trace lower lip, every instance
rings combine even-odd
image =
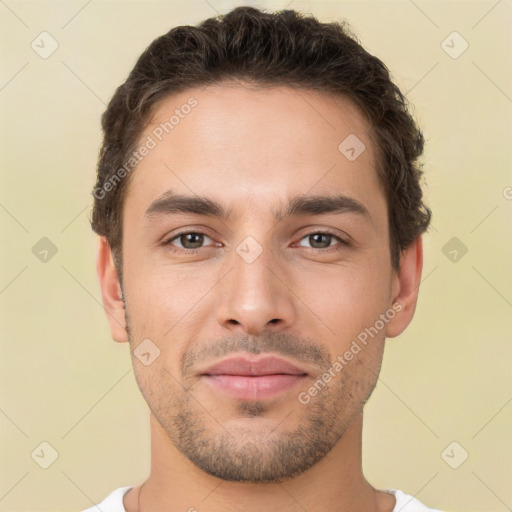
[[[214,387],[236,398],[257,400],[267,398],[273,396],[291,389],[303,381],[306,375],[275,374],[271,375],[253,376],[227,375],[223,374],[221,375],[205,375],[209,383]]]

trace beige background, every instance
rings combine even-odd
[[[1,44],[0,106],[2,110],[0,216],[2,243],[0,272],[1,352],[0,430],[1,434],[0,511],[80,510],[100,500],[117,487],[141,483],[149,471],[149,412],[134,381],[127,344],[116,344],[110,339],[94,268],[96,241],[88,222],[100,134],[99,121],[108,99],[130,70],[139,54],[154,38],[178,24],[192,24],[243,3],[232,1],[126,1],[34,2],[7,0],[0,2]],[[401,337],[388,341],[380,381],[366,409],[363,453],[366,476],[377,488],[399,488],[431,506],[456,511],[504,511],[512,509],[512,328],[512,225],[511,125],[512,121],[511,25],[512,1],[443,1],[313,2],[288,1],[246,2],[273,10],[286,7],[312,13],[324,21],[346,18],[365,46],[385,62],[412,103],[428,142],[424,162],[428,180],[427,197],[434,213],[433,225],[425,239],[424,277],[415,321]],[[60,47],[45,60],[30,47],[43,30],[51,34]],[[440,44],[455,30],[470,44],[467,50],[454,60]],[[43,263],[31,250],[42,237],[48,237],[58,252]],[[441,250],[455,236],[468,248],[454,263]],[[50,449],[41,442],[47,442],[59,453],[56,461],[45,470],[39,464],[50,458]],[[444,461],[460,462],[465,449],[470,457],[455,470]],[[452,54],[464,43],[451,37]],[[455,440],[459,445],[444,451]]]

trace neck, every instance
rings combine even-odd
[[[281,510],[285,512],[318,512],[327,510],[339,512],[392,512],[396,501],[392,495],[375,490],[364,478],[361,460],[363,414],[358,415],[332,450],[323,459],[301,474],[284,482],[259,484],[225,481],[209,475],[198,468],[176,449],[154,416],[151,413],[151,472],[140,493],[140,488],[132,489],[124,498],[124,505],[127,512],[155,512],[175,510],[210,512],[219,512],[227,510],[238,510],[246,512],[258,512],[262,510]]]

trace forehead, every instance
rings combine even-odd
[[[323,92],[285,87],[266,87],[224,83],[200,88],[191,88],[168,97],[157,105],[139,140],[139,145],[151,140],[151,149],[135,167],[124,205],[134,209],[134,202],[142,208],[170,189],[183,193],[214,197],[229,208],[237,202],[245,209],[266,209],[265,199],[277,196],[283,198],[309,193],[349,193],[363,199],[381,188],[376,171],[376,152],[371,136],[371,126],[350,99]]]

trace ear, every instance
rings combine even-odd
[[[394,273],[392,287],[392,307],[397,314],[388,322],[386,332],[386,337],[396,337],[404,331],[411,321],[415,312],[421,279],[423,263],[423,255],[422,238],[420,235],[413,243],[402,252],[399,271]]]
[[[114,262],[110,246],[106,238],[102,236],[99,241],[96,266],[98,279],[100,284],[104,307],[110,327],[112,338],[117,342],[128,342],[128,334],[126,328],[126,322],[124,304],[121,299],[122,293],[117,271]]]

